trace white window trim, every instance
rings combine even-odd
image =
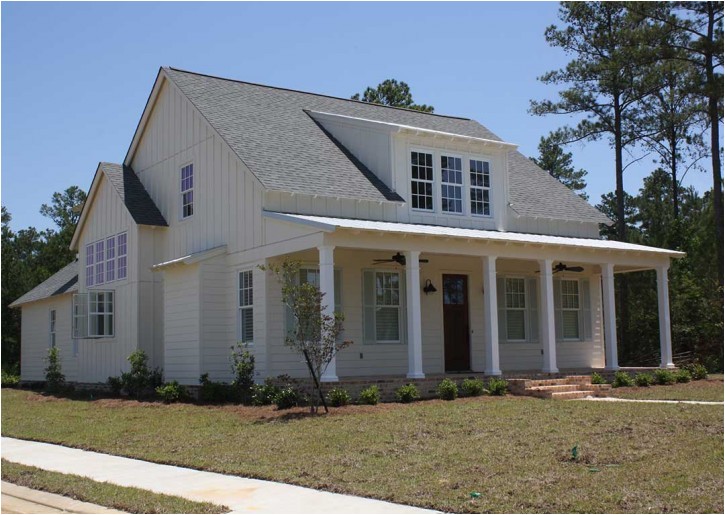
[[[407,169],[406,171],[408,179],[409,199],[410,210],[421,213],[436,213],[439,211],[438,206],[438,197],[436,194],[436,188],[438,183],[437,178],[436,154],[434,150],[430,149],[424,149],[420,147],[409,147],[407,155]],[[413,179],[412,174],[412,169],[411,154],[415,152],[418,153],[430,154],[432,157],[432,180],[430,181],[418,179]],[[432,209],[416,208],[412,206],[413,193],[412,188],[412,184],[414,180],[419,182],[431,184],[432,198]]]
[[[437,157],[434,152],[434,179],[436,178],[435,171],[436,161],[438,165],[438,173],[439,181],[438,192],[440,207],[440,214],[447,216],[466,216],[471,206],[467,206],[466,201],[470,201],[466,192],[467,187],[466,172],[467,174],[465,165],[468,158],[464,155],[453,152],[439,151]],[[442,181],[443,168],[441,162],[441,157],[457,158],[461,160],[461,176],[462,182],[458,184]],[[443,198],[442,189],[444,185],[448,185],[461,188],[461,212],[443,211]]]
[[[526,285],[526,276],[508,275],[504,277],[504,310],[505,314],[509,311],[522,311],[524,318],[524,339],[509,339],[508,333],[508,329],[507,327],[505,341],[509,343],[529,343],[528,324],[528,317],[529,301]],[[506,287],[508,279],[513,279],[522,280],[524,283],[524,288],[523,292],[524,298],[524,308],[509,308],[507,304],[507,294]]]
[[[92,290],[87,292],[87,338],[92,339],[111,338],[115,338],[115,327],[116,323],[115,308],[115,290]],[[111,332],[108,334],[93,334],[91,330],[91,320],[94,315],[96,316],[101,315],[105,317],[110,315],[112,317]],[[100,294],[111,294],[111,311],[103,312],[92,311],[91,308],[92,304],[91,300],[91,296],[97,296]]]
[[[237,278],[237,342],[249,347],[253,347],[255,338],[254,331],[254,305],[255,301],[254,294],[254,269],[250,268],[236,270]],[[242,273],[250,273],[252,281],[251,290],[251,304],[249,304],[242,306],[240,296],[242,289]],[[246,310],[252,311],[252,339],[247,341],[243,340],[242,327],[242,312]]]
[[[561,307],[560,309],[562,313],[561,325],[562,333],[560,341],[565,342],[579,342],[583,341],[582,334],[581,320],[582,318],[582,287],[580,278],[562,277],[558,279],[560,283],[559,288],[560,297],[559,302]],[[563,283],[567,281],[577,283],[577,300],[578,308],[564,308],[564,298]],[[568,311],[575,312],[577,313],[577,328],[578,336],[573,338],[564,338],[564,323],[563,314]]]
[[[84,267],[86,271],[85,277],[86,289],[106,286],[106,285],[120,281],[124,281],[128,279],[129,260],[129,255],[128,251],[130,243],[127,229],[125,230],[97,240],[85,244],[86,259]],[[103,268],[103,281],[99,283],[96,279],[96,271],[99,264],[96,258],[96,245],[102,241],[104,245],[102,266]],[[119,262],[122,257],[126,257],[126,274],[123,278],[119,278]],[[120,236],[126,234],[126,243],[125,254],[120,255],[118,240]],[[109,259],[108,256],[108,241],[114,239],[114,257]],[[113,260],[114,279],[109,281],[108,278],[108,263]],[[88,265],[88,248],[92,246],[93,264]],[[93,284],[88,284],[88,270],[92,268]]]
[[[179,177],[178,175],[179,195],[179,221],[186,221],[192,219],[196,212],[196,199],[194,194],[196,182],[194,161],[188,161],[178,167]],[[191,165],[192,167],[192,188],[185,190],[182,189],[182,177],[183,169]],[[191,191],[192,195],[192,200],[191,204],[192,208],[192,213],[188,216],[184,216],[184,194]]]
[[[398,323],[398,330],[399,340],[377,340],[377,330],[375,336],[375,342],[371,341],[365,342],[369,345],[400,345],[406,343],[405,332],[405,308],[406,310],[405,298],[406,292],[403,283],[405,277],[404,272],[393,268],[368,268],[363,271],[363,283],[364,283],[364,272],[372,272],[374,274],[374,288],[376,283],[375,276],[379,273],[396,273],[399,277],[399,284]],[[373,292],[374,302],[372,306],[365,304],[365,290],[364,292],[365,285],[362,285],[362,293],[363,309],[371,307],[375,309],[378,307],[376,299],[376,292]],[[385,305],[379,307],[397,307]],[[363,324],[365,315],[363,311]],[[374,327],[377,329],[377,323]]]
[[[53,348],[57,345],[56,341],[57,329],[57,312],[54,308],[49,311],[49,348]]]
[[[480,155],[470,154],[466,156],[467,166],[467,178],[463,181],[468,183],[468,209],[471,216],[476,218],[489,219],[493,218],[494,209],[493,188],[493,168],[491,159]],[[489,173],[489,187],[472,186],[470,178],[470,161],[479,161],[488,163]],[[474,188],[483,191],[489,191],[489,215],[474,213],[471,209],[472,198],[471,193]]]

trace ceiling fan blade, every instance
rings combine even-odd
[[[395,262],[395,260],[391,259],[374,259],[373,262],[378,263],[382,263]]]
[[[419,259],[419,262],[422,263],[427,263],[430,261],[427,259]]]
[[[583,267],[579,266],[575,266],[571,267],[566,267],[566,270],[572,272],[581,272],[585,269]]]

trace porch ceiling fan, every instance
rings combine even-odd
[[[373,262],[377,264],[378,263],[385,263],[394,262],[400,264],[401,266],[405,266],[406,262],[405,256],[399,252],[398,252],[389,259],[374,259]],[[427,259],[419,259],[419,263],[427,263],[430,261]]]
[[[553,273],[556,273],[564,271],[574,272],[578,273],[584,271],[583,267],[579,266],[568,266],[561,262],[560,262],[553,267]]]

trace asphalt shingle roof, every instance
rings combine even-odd
[[[23,304],[40,300],[54,296],[78,291],[78,273],[79,267],[78,260],[74,260],[49,278],[10,304],[10,307],[18,307]]]
[[[474,120],[431,114],[356,101],[208,76],[166,67],[166,73],[267,189],[296,193],[378,201],[403,201],[396,193],[391,191],[305,112],[316,111],[403,125],[473,137],[502,141],[499,137]],[[610,222],[603,214],[574,194],[518,152],[512,152],[510,159],[510,195],[514,209],[522,216],[535,216],[606,223]]]
[[[167,226],[168,224],[131,167],[113,163],[102,162],[99,166],[102,171],[118,193],[135,222],[140,225],[161,226]]]

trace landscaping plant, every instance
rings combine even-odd
[[[692,377],[689,371],[685,369],[682,369],[678,370],[674,373],[675,379],[677,383],[687,383],[691,381]]]
[[[639,387],[649,387],[654,383],[654,379],[651,374],[645,373],[639,373],[635,375],[634,380],[635,385]]]
[[[277,394],[279,393],[279,388],[274,385],[269,379],[266,379],[263,385],[253,385],[252,390],[251,401],[254,406],[260,406],[269,405],[273,403]]]
[[[707,369],[702,363],[693,362],[681,367],[689,372],[693,380],[700,380],[707,379],[708,375]]]
[[[18,373],[14,370],[8,370],[2,369],[2,378],[1,385],[3,388],[14,387],[18,386],[20,381],[20,377]]]
[[[216,382],[209,379],[209,374],[205,373],[200,376],[199,380],[200,386],[199,395],[199,399],[204,402],[218,404],[232,402],[235,400],[235,392],[231,385],[221,382]]]
[[[396,398],[398,402],[405,403],[409,403],[417,400],[420,396],[418,389],[413,382],[400,387],[396,391]]]
[[[179,382],[175,380],[165,384],[156,388],[155,391],[164,403],[173,403],[188,399],[188,393],[186,388],[178,383]]]
[[[373,385],[364,389],[360,392],[358,400],[359,404],[370,405],[377,405],[380,401],[381,397],[379,389],[377,385]]]
[[[461,386],[461,390],[464,396],[470,396],[470,397],[483,395],[485,393],[485,389],[483,380],[479,379],[474,379],[468,378],[463,381]]]
[[[591,384],[607,384],[607,382],[603,376],[596,372],[593,372],[591,376]]]
[[[676,377],[674,372],[670,370],[666,369],[658,369],[654,371],[655,383],[661,385],[670,385],[676,383]]]
[[[612,382],[612,388],[626,387],[630,387],[635,385],[634,381],[631,376],[627,373],[623,371],[617,371],[614,376],[614,380]]]
[[[344,406],[350,403],[351,399],[350,395],[345,389],[341,388],[332,388],[327,395],[329,402],[331,406],[336,407]]]
[[[298,405],[300,398],[299,392],[293,386],[286,386],[279,389],[274,398],[274,402],[279,410],[289,409]]]
[[[238,343],[236,346],[232,346],[230,360],[234,378],[231,385],[236,395],[237,400],[245,405],[251,403],[252,389],[254,382],[255,359],[245,344]]]
[[[455,400],[458,395],[458,386],[452,379],[446,378],[440,382],[437,387],[437,393],[439,398],[443,400]]]
[[[162,371],[158,368],[151,370],[148,366],[148,358],[145,352],[139,349],[131,353],[128,359],[132,369],[128,372],[123,372],[120,377],[109,377],[107,383],[112,392],[119,394],[124,390],[130,397],[139,398],[163,384]]]
[[[489,395],[496,396],[501,396],[505,395],[508,389],[508,383],[506,380],[497,378],[491,378],[488,383],[487,390]]]
[[[45,377],[46,383],[45,387],[47,392],[52,393],[59,393],[63,388],[65,384],[65,377],[61,370],[60,355],[57,347],[52,347],[48,350],[47,361],[48,365],[45,370]]]

